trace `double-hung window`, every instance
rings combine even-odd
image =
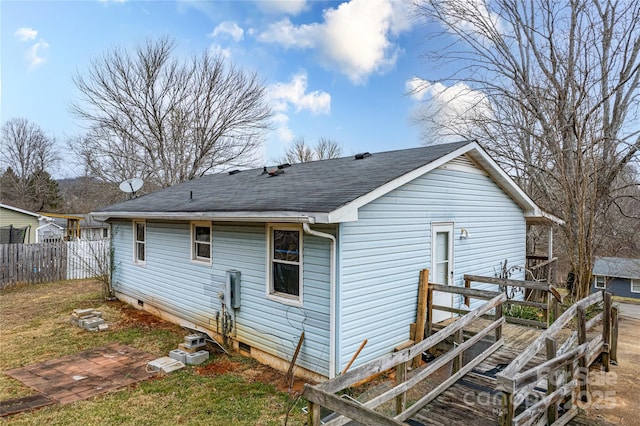
[[[594,287],[598,289],[605,289],[606,287],[606,277],[602,276],[595,276],[594,279]]]
[[[640,279],[632,279],[631,282],[631,292],[634,293],[640,293]]]
[[[268,273],[269,279],[269,283],[268,294],[273,297],[285,303],[302,304],[302,233],[300,227],[295,225],[284,225],[280,226],[268,226],[269,254],[269,269]]]
[[[212,228],[210,222],[192,222],[191,227],[192,255],[192,260],[210,264],[212,255]]]
[[[134,262],[138,264],[146,264],[146,223],[143,221],[134,221],[133,224],[134,246],[133,250],[134,252]]]

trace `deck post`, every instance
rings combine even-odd
[[[308,415],[307,424],[309,426],[320,426],[320,405],[314,402],[308,401],[308,408],[307,417]]]
[[[618,322],[619,308],[616,306],[611,309],[611,335],[610,358],[610,362],[617,364],[617,355],[618,333]]]
[[[557,378],[558,378],[558,374],[556,370],[553,370],[549,372],[547,379],[547,393],[548,395],[556,391],[558,387]],[[550,360],[556,357],[557,351],[557,345],[555,339],[547,338],[545,342],[546,344],[546,350],[547,360]],[[558,408],[558,404],[557,402],[550,405],[547,410],[547,414],[548,424],[552,424],[557,420]]]
[[[403,383],[406,379],[408,366],[408,362],[402,362],[396,366],[396,385]],[[407,393],[403,392],[395,397],[395,406],[396,414],[402,413],[406,408],[406,394]]]
[[[424,339],[425,329],[425,324],[427,312],[428,296],[428,289],[429,269],[424,269],[420,271],[418,291],[418,300],[416,320],[415,336],[413,340],[417,343],[422,341]],[[418,368],[421,363],[421,357],[417,356],[413,361],[413,368]]]
[[[499,320],[503,315],[503,304],[501,303],[495,307],[495,320]],[[496,342],[500,340],[502,337],[503,331],[502,327],[503,327],[501,323],[495,330],[495,338]]]
[[[470,307],[470,297],[468,296],[464,296],[464,304],[468,307]],[[471,281],[469,280],[465,277],[464,284],[465,282],[465,288],[470,289],[471,287]]]
[[[463,351],[461,351],[453,360],[452,374],[456,373],[462,368],[463,364]],[[461,328],[455,332],[454,339],[454,348],[458,346],[463,343],[463,329]]]
[[[587,355],[580,357],[578,364],[579,368],[578,380],[580,388],[580,399],[584,402],[588,402],[588,367],[586,357]],[[578,341],[578,345],[581,345],[587,342],[586,327],[586,314],[584,306],[577,306],[577,323]]]
[[[612,297],[611,293],[604,292],[603,297],[604,302],[603,323],[603,338],[602,361],[604,365],[605,372],[609,372],[610,368],[610,354],[611,332],[611,315]]]
[[[431,336],[433,327],[433,321],[432,323],[433,317],[433,290],[427,281],[426,287],[427,289],[427,312],[426,333],[427,337]]]
[[[502,410],[500,420],[500,426],[512,426],[514,415],[513,394],[508,392],[502,391]]]

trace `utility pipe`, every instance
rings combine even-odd
[[[335,301],[336,295],[336,237],[330,234],[317,231],[311,229],[308,223],[303,223],[303,229],[306,234],[313,235],[322,238],[329,239],[331,242],[330,267],[330,323],[329,366],[329,379],[336,377],[336,346],[335,342],[336,338],[336,329],[335,325],[336,313]]]

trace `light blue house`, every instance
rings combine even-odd
[[[409,325],[416,320],[418,278],[420,269],[430,268],[432,282],[463,286],[463,274],[493,276],[506,259],[510,265],[525,265],[525,226],[550,220],[476,142],[463,142],[298,164],[209,175],[151,194],[105,208],[92,214],[111,223],[115,256],[114,287],[120,299],[220,340],[225,339],[241,351],[283,370],[287,368],[303,331],[304,338],[295,373],[315,380],[335,376],[342,370],[365,339],[369,340],[355,363],[354,367],[388,353],[409,339]],[[462,299],[440,294],[438,304],[461,305]]]

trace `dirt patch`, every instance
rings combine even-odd
[[[621,316],[619,323],[618,348],[618,366],[611,365],[609,372],[599,371],[590,371],[590,400],[586,403],[580,403],[580,407],[584,409],[587,417],[596,420],[600,424],[640,425],[640,397],[638,383],[638,365],[640,365],[640,319]]]
[[[197,373],[202,376],[210,376],[221,375],[231,373],[236,373],[242,371],[243,367],[244,367],[242,363],[232,361],[225,359],[218,358],[205,366],[195,368]]]
[[[119,307],[122,317],[117,325],[127,328],[131,326],[146,329],[168,329],[173,330],[179,327],[174,324],[164,320],[144,310],[134,308],[122,302],[112,302],[119,304]]]
[[[258,382],[263,383],[273,384],[278,391],[296,394],[302,393],[306,381],[295,378],[292,384],[286,380],[285,374],[268,366],[255,363],[256,362],[243,362],[235,361],[225,356],[220,356],[205,366],[197,367],[196,371],[199,375],[206,376],[211,376],[227,374],[235,374],[252,383]]]

